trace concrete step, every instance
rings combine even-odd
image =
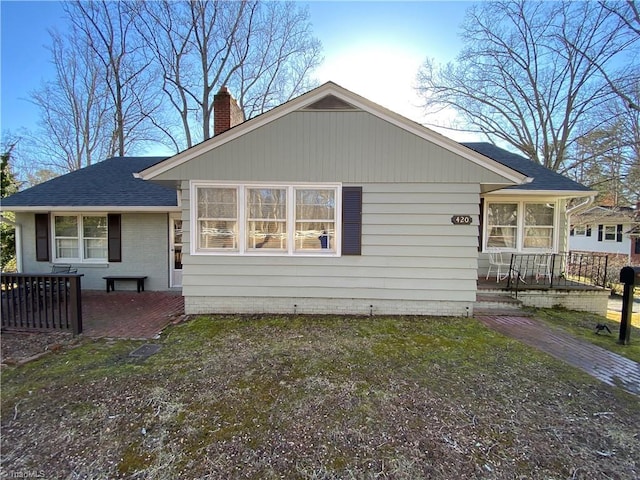
[[[521,310],[522,302],[512,297],[510,294],[504,292],[484,292],[476,294],[476,301],[474,305],[474,315],[507,315],[516,313],[521,314]]]

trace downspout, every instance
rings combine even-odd
[[[22,273],[23,269],[22,254],[22,225],[5,217],[4,215],[0,214],[0,222],[7,223],[11,225],[15,228],[15,235],[16,265],[18,273]]]
[[[595,192],[588,197],[581,203],[573,207],[569,208],[566,212],[567,225],[567,229],[565,239],[565,245],[567,249],[569,245],[569,240],[571,228],[571,216],[586,210],[594,203],[597,192]]]

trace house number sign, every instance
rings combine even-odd
[[[451,222],[455,225],[470,225],[472,222],[472,217],[469,215],[455,215],[451,217]]]

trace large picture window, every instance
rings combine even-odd
[[[340,197],[339,185],[212,185],[194,183],[192,193],[195,203],[194,214],[196,226],[194,240],[196,246],[195,253],[226,253],[290,255],[324,255],[339,254],[339,231],[337,227],[340,213],[338,206]]]
[[[107,216],[84,215],[54,215],[54,252],[55,260],[80,262],[87,261],[107,261],[108,237]]]
[[[553,250],[555,243],[555,217],[556,211],[555,204],[546,202],[485,202],[485,213],[484,226],[486,238],[484,248],[489,250],[496,249],[502,249],[512,251],[546,251]]]

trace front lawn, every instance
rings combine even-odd
[[[198,318],[166,330],[158,341],[162,350],[143,361],[128,356],[142,341],[84,341],[79,347],[67,348],[25,365],[2,369],[2,477],[17,478],[22,472],[37,473],[43,478],[225,479],[230,478],[277,479],[421,479],[551,479],[636,478],[640,477],[639,398],[604,384],[548,356],[490,330],[473,319],[228,316]]]

